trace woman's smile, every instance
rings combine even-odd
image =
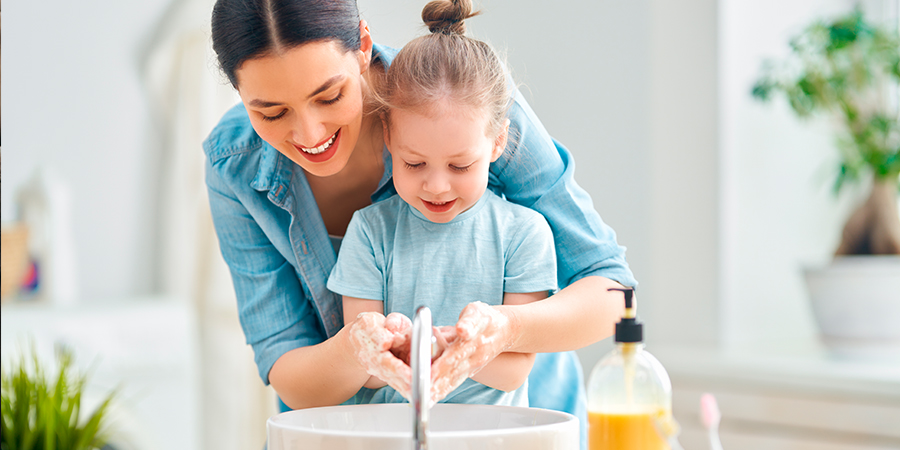
[[[339,147],[341,133],[341,129],[337,129],[339,130],[318,146],[312,148],[308,148],[293,144],[302,156],[311,162],[321,162],[326,161],[331,158]]]
[[[320,144],[316,146],[308,148],[306,147],[298,146],[299,149],[305,152],[313,155],[322,153],[331,146],[335,139],[337,132],[333,133],[330,137]]]

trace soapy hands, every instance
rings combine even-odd
[[[508,318],[494,308],[482,302],[474,302],[464,307],[456,326],[434,327],[435,349],[432,360],[431,393],[432,404],[441,400],[506,349],[512,333]],[[367,312],[359,315],[356,321],[351,324],[350,339],[359,360],[367,373],[385,382],[407,399],[411,399],[411,370],[409,360],[411,345],[411,320],[400,313],[392,313],[385,317],[379,313]]]
[[[397,313],[390,314],[386,317],[379,313],[373,312],[365,312],[360,314],[355,321],[350,324],[349,334],[351,343],[359,361],[369,375],[374,376],[388,384],[407,399],[411,398],[411,370],[409,366],[409,361],[411,330],[411,321],[404,315]]]
[[[455,327],[446,327],[456,332],[447,331],[446,347],[432,365],[432,402],[438,402],[499,355],[508,347],[512,332],[509,319],[496,309],[482,302],[472,302],[464,308]]]

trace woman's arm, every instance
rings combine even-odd
[[[614,332],[615,325],[624,313],[624,301],[622,293],[617,291],[607,292],[608,288],[622,288],[621,284],[601,276],[588,276],[573,283],[549,298],[541,301],[519,306],[499,306],[493,307],[509,321],[509,331],[504,348],[506,351],[527,352],[552,352],[573,350],[581,348],[611,336]],[[555,336],[547,340],[546,336]]]
[[[491,174],[507,199],[537,211],[543,215],[552,230],[556,250],[559,291],[549,299],[521,308],[497,307],[510,319],[514,332],[508,343],[513,350],[539,352],[575,350],[610,336],[624,309],[622,293],[606,291],[611,287],[633,287],[637,284],[625,258],[625,248],[618,244],[614,230],[605,223],[595,209],[593,199],[574,181],[575,163],[569,150],[551,137],[520,93],[515,92],[515,101],[509,112],[511,136],[515,136],[500,159],[491,166]],[[543,340],[542,336],[553,336],[554,340]]]
[[[370,377],[356,358],[349,340],[348,327],[344,327],[333,337],[320,344],[302,347],[288,351],[277,360],[269,373],[269,381],[284,403],[293,409],[338,405],[352,397]]]
[[[254,170],[247,153],[224,157],[207,163],[206,177],[211,211],[221,251],[230,271],[235,290],[240,321],[247,343],[252,346],[260,376],[265,384],[271,384],[281,399],[290,407],[297,408],[340,404],[354,395],[367,379],[368,375],[352,353],[348,333],[343,330],[327,341],[315,309],[304,293],[295,269],[284,255],[291,252],[287,233],[267,235],[259,223],[266,223],[279,230],[284,213],[257,192],[236,191],[231,185],[241,182],[239,176],[242,169]],[[229,174],[227,179],[221,173]]]
[[[504,305],[492,307],[482,304],[472,304],[464,310],[457,325],[458,339],[437,362],[449,385],[459,380],[469,367],[477,367],[505,351],[528,352],[551,352],[575,350],[612,335],[615,324],[625,311],[621,293],[606,291],[611,287],[633,287],[637,284],[625,260],[625,248],[618,245],[614,231],[601,220],[590,197],[574,180],[574,163],[568,150],[550,137],[520,93],[515,92],[515,101],[509,113],[511,138],[503,155],[491,166],[489,186],[513,202],[542,213],[552,229],[557,255],[557,277],[561,290],[548,299],[524,305]],[[488,323],[483,328],[474,327],[479,323]]]
[[[550,352],[568,350],[585,342],[612,333],[613,320],[593,323],[596,317],[606,318],[621,317],[624,312],[624,300],[620,292],[610,292],[600,298],[596,297],[596,290],[622,286],[602,277],[590,276],[572,284],[568,293],[560,292],[547,299],[522,305],[506,305],[492,306],[479,302],[471,303],[465,307],[456,326],[457,338],[433,364],[432,377],[433,398],[440,400],[484,365],[505,352]],[[578,305],[586,309],[579,313]]]

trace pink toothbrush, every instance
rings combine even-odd
[[[722,450],[722,446],[718,433],[718,427],[720,422],[721,416],[715,397],[709,393],[703,393],[700,400],[701,412],[701,420],[704,426],[709,431],[710,446],[711,450]]]

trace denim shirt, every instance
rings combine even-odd
[[[303,169],[281,154],[257,135],[242,104],[238,104],[225,114],[203,144],[206,157],[206,177],[210,206],[223,257],[230,269],[236,294],[240,320],[247,342],[253,348],[260,377],[268,385],[268,374],[277,359],[292,349],[320,343],[337,333],[343,325],[341,297],[326,289],[327,278],[336,260],[336,255]],[[516,90],[514,103],[509,114],[511,139],[504,153],[490,168],[489,187],[497,195],[540,212],[552,227],[557,251],[558,285],[562,288],[585,276],[598,275],[614,280],[626,286],[635,286],[636,282],[625,260],[625,249],[617,244],[614,231],[604,223],[593,208],[591,198],[573,179],[574,164],[569,150],[551,138],[520,93]],[[374,204],[396,193],[392,183],[390,153],[384,148],[384,175],[371,199]],[[388,66],[398,50],[376,45],[372,55]]]

